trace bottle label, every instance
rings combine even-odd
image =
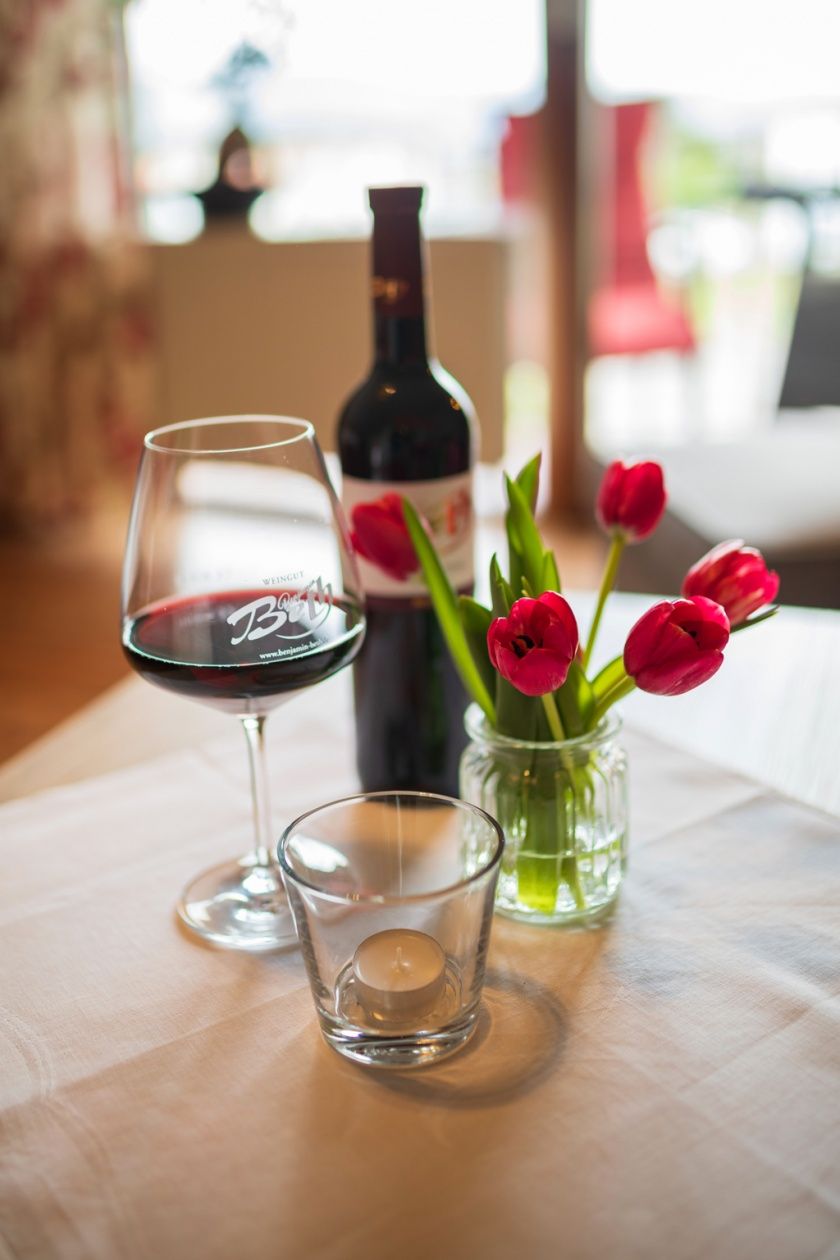
[[[473,584],[473,553],[474,519],[470,472],[455,476],[415,482],[378,482],[343,476],[342,500],[358,562],[365,595],[399,599],[428,596],[428,591],[402,512],[401,497],[406,496],[426,524],[440,559],[454,588],[461,591]]]

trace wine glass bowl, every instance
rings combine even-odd
[[[291,417],[235,416],[184,422],[155,430],[146,436],[138,474],[125,554],[122,596],[122,644],[129,663],[143,678],[157,686],[240,717],[248,741],[256,839],[251,853],[199,876],[180,899],[178,913],[187,927],[215,944],[258,952],[294,942],[295,935],[274,854],[264,755],[264,726],[267,714],[293,694],[332,675],[353,659],[362,643],[365,622],[352,548],[311,424]]]

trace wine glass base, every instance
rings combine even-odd
[[[250,859],[246,858],[227,862],[203,872],[183,892],[177,906],[178,916],[187,929],[207,942],[219,947],[254,953],[283,949],[297,944],[297,937],[292,917],[279,875],[273,869],[256,864]]]

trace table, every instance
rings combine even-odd
[[[467,1051],[423,1074],[368,1073],[333,1054],[319,1038],[302,963],[296,951],[255,959],[206,949],[179,932],[171,911],[176,892],[197,869],[242,848],[248,824],[245,754],[229,722],[131,680],[0,773],[0,959],[0,1257],[293,1258],[554,1257],[781,1260],[840,1257],[840,1057],[838,1053],[840,806],[836,794],[839,617],[787,610],[775,623],[737,637],[724,675],[680,701],[635,697],[625,707],[631,774],[631,868],[617,914],[599,931],[551,931],[495,920],[482,1024]],[[354,787],[348,679],[339,677],[276,712],[269,743],[278,818]],[[615,646],[640,603],[616,599],[603,638]],[[698,744],[725,764],[700,761]]]

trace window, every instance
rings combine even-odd
[[[587,380],[589,442],[604,452],[695,440],[716,441],[744,438],[774,423],[784,399],[792,331],[803,312],[815,277],[840,270],[840,84],[836,72],[840,8],[829,0],[801,0],[794,6],[778,0],[712,0],[689,7],[666,0],[589,0],[587,36],[587,77],[603,144],[597,195],[611,223],[592,252],[600,271],[589,323],[597,333]],[[629,311],[642,312],[650,333],[647,346],[633,345],[621,334]],[[636,241],[627,241],[627,198],[638,206]],[[638,287],[631,294],[626,275],[634,268]],[[627,146],[634,146],[634,188]],[[616,226],[624,215],[623,236]]]
[[[187,239],[201,230],[201,206],[189,195],[209,186],[216,177],[220,144],[227,131],[239,124],[251,140],[259,183],[267,189],[250,210],[252,230],[270,240],[366,235],[370,225],[363,191],[368,184],[418,181],[430,187],[426,227],[431,234],[493,229],[500,214],[498,150],[507,115],[538,109],[545,91],[544,0],[431,0],[411,5],[390,0],[252,0],[244,5],[222,0],[133,0],[126,10],[126,39],[132,82],[136,170],[148,235],[166,240]]]

